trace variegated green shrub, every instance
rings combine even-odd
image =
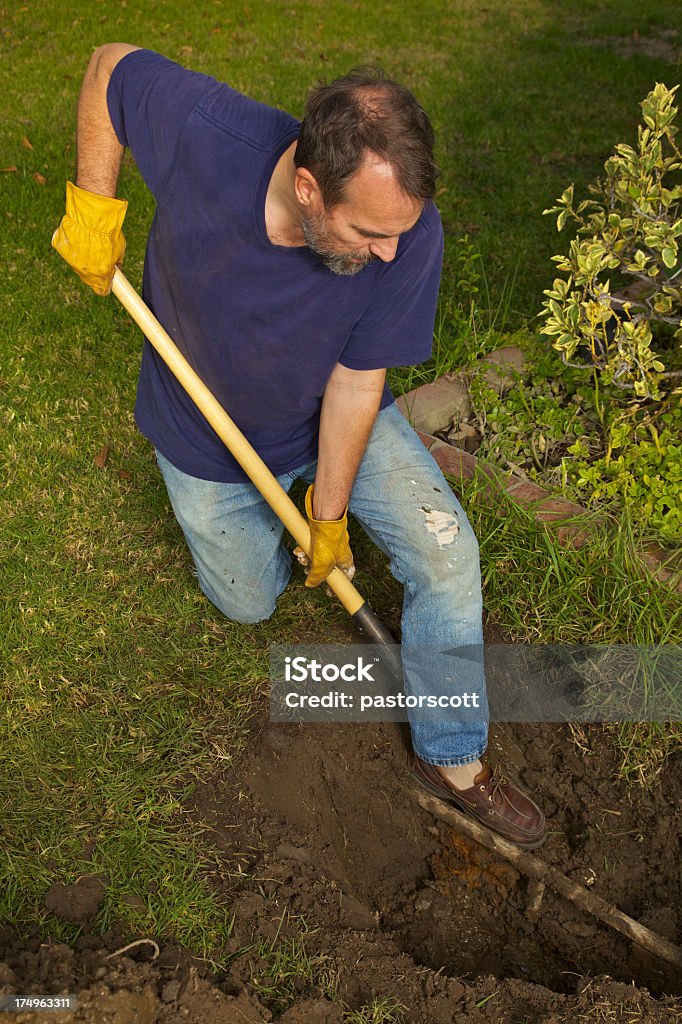
[[[644,124],[639,126],[637,149],[621,143],[605,164],[605,177],[588,188],[593,198],[575,204],[572,184],[546,213],[557,213],[557,229],[561,230],[569,219],[578,224],[577,237],[571,241],[568,254],[553,257],[559,271],[566,276],[555,279],[541,313],[547,318],[541,333],[549,336],[567,364],[592,366],[600,373],[601,383],[627,389],[636,400],[660,399],[680,374],[666,371],[663,354],[655,350],[650,323],[657,321],[676,326],[675,338],[682,340],[682,178],[682,155],[675,141],[677,108],[674,104],[676,90],[658,83],[641,104]],[[613,279],[620,290],[612,292]]]

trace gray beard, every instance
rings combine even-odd
[[[337,253],[328,248],[328,238],[322,217],[302,217],[301,226],[308,248],[317,255],[325,266],[334,274],[345,276],[355,276],[369,263],[374,261],[378,258],[372,254],[353,252],[342,254]],[[358,259],[362,262],[353,262]]]

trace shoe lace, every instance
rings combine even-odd
[[[518,814],[525,818],[530,818],[532,815],[525,814],[513,803],[508,794],[507,789],[511,785],[509,779],[504,775],[500,765],[495,765],[491,770],[491,774],[485,786],[489,792],[489,796],[494,805],[500,807],[506,803]]]

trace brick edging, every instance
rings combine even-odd
[[[557,524],[553,532],[561,546],[578,547],[583,544],[599,521],[599,517],[578,504],[552,494],[538,485],[519,478],[512,472],[505,473],[466,451],[446,443],[433,435],[419,429],[421,421],[432,415],[434,406],[440,408],[447,399],[448,389],[455,383],[444,375],[433,382],[422,385],[396,399],[397,406],[410,423],[443,472],[459,481],[471,480],[476,473],[487,477],[486,490],[501,512],[504,500],[509,499],[532,512],[536,521],[546,526]],[[665,550],[651,543],[641,553],[642,563],[653,576],[665,584],[673,580],[678,574],[665,567],[669,557]],[[676,591],[682,593],[682,580],[675,584]],[[421,414],[412,418],[411,411],[418,408]]]

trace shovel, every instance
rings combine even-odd
[[[131,285],[120,269],[116,268],[112,285],[112,291],[178,380],[210,425],[297,543],[306,553],[310,553],[310,532],[307,522],[274,476],[211,392],[192,368],[159,322]],[[350,581],[340,569],[334,568],[326,581],[356,625],[372,644],[381,645],[383,662],[395,678],[402,679],[400,658],[395,639]]]

